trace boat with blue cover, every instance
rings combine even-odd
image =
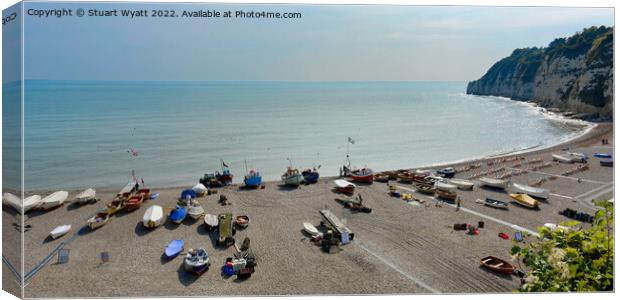
[[[306,184],[312,184],[318,182],[319,177],[320,177],[319,173],[315,168],[311,169],[307,169],[302,172],[303,179]]]
[[[604,158],[611,159],[612,157],[612,155],[611,154],[603,153],[596,153],[592,156],[599,158]]]
[[[164,254],[167,259],[171,259],[177,256],[183,251],[184,247],[184,241],[182,240],[172,240],[167,246],[164,251]]]
[[[179,224],[186,218],[188,211],[186,207],[180,206],[177,205],[175,209],[171,211],[169,217],[172,222]]]

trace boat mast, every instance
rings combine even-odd
[[[245,166],[246,174],[248,173],[247,163],[247,159],[244,159]]]

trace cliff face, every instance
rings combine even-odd
[[[544,107],[552,107],[573,112],[584,118],[598,120],[610,120],[613,115],[613,28],[601,26],[589,28],[568,38],[560,38],[553,41],[545,48],[528,48],[514,50],[512,54],[494,64],[482,78],[468,83],[467,94],[501,96],[524,101],[532,101]]]

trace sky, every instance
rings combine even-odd
[[[613,26],[613,8],[506,7],[426,6],[252,5],[164,4],[67,4],[27,3],[26,9],[72,8],[97,9],[173,9],[179,13],[183,10],[192,10],[301,12],[302,19],[252,19],[156,18],[86,17],[41,18],[26,15],[24,28],[25,79],[88,80],[259,80],[330,81],[418,80],[468,81],[480,78],[493,63],[509,55],[516,48],[548,45],[554,38],[570,36],[585,27],[605,25]]]

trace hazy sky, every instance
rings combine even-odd
[[[545,46],[556,37],[565,37],[592,25],[613,25],[613,8],[541,8],[373,6],[255,6],[220,6],[200,4],[113,5],[105,4],[55,4],[57,8],[111,9],[116,8],[154,8],[182,10],[256,10],[303,13],[302,19],[226,19],[146,18],[140,19],[92,17],[39,18],[27,15],[25,22],[25,79],[138,80],[467,80],[477,79],[496,61],[509,55],[516,47]],[[49,8],[53,5],[28,3],[26,8]]]

